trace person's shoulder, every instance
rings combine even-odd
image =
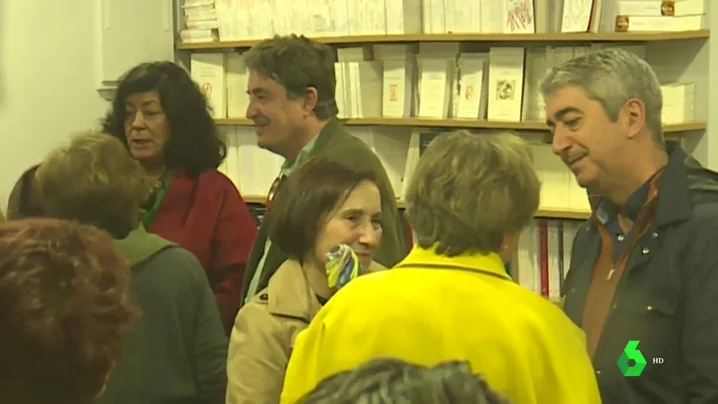
[[[204,270],[195,256],[188,251],[178,246],[169,246],[157,252],[147,259],[133,267],[133,291],[144,304],[154,307],[164,307],[165,313],[169,316],[181,317],[198,309],[196,302],[201,301],[206,302],[210,301],[214,302],[214,297]]]
[[[407,306],[396,303],[403,300],[395,298],[403,292],[388,284],[382,275],[390,271],[380,271],[366,274],[352,280],[346,285],[337,291],[321,308],[312,319],[310,327],[322,326],[334,334],[351,334],[365,327],[366,321],[375,322],[378,328],[391,319],[403,318],[399,315]]]
[[[392,275],[400,275],[399,271],[390,269],[385,267],[380,264],[373,261],[368,272],[354,279],[345,286],[342,291],[352,285],[352,289],[382,287],[381,285],[387,285],[394,280],[392,280]]]
[[[154,255],[155,259],[161,262],[173,261],[184,264],[189,267],[193,267],[197,265],[201,266],[197,258],[189,251],[175,244],[172,244],[158,252],[158,253]]]
[[[161,274],[169,280],[175,283],[182,283],[203,284],[207,282],[205,272],[201,264],[194,254],[187,250],[177,245],[172,245],[164,248],[153,255],[145,261],[145,265],[151,268],[153,273]]]
[[[200,173],[196,180],[198,188],[205,194],[215,195],[218,198],[229,198],[235,200],[243,200],[241,195],[235,183],[225,174],[217,170],[208,170]]]
[[[513,348],[519,352],[521,357],[532,363],[538,363],[558,374],[562,374],[561,379],[581,384],[573,387],[578,390],[585,389],[590,390],[591,394],[595,394],[593,369],[587,349],[585,332],[569,318],[557,304],[523,287],[516,285],[516,289],[522,293],[512,293],[514,299],[511,304],[502,305],[500,309],[500,323],[505,328],[504,332],[519,336],[519,339],[507,339],[506,344],[512,344]]]
[[[412,287],[401,287],[405,285],[413,285],[419,288],[428,286],[433,282],[433,278],[422,276],[422,272],[411,269],[399,268],[388,268],[374,262],[369,272],[353,280],[339,292],[346,290],[359,294],[366,293],[367,289],[393,296],[407,296],[412,295],[417,291]],[[427,273],[435,273],[435,271]]]
[[[693,220],[698,223],[701,223],[707,226],[714,226],[718,220],[718,183],[714,183],[707,181],[699,183],[692,183],[690,191],[693,205]]]
[[[686,179],[692,205],[692,216],[690,221],[691,231],[693,233],[697,232],[701,234],[707,231],[712,237],[718,224],[718,173],[705,168],[701,166],[692,158],[687,158],[686,168],[687,172]]]
[[[548,299],[518,285],[511,289],[513,303],[503,308],[503,315],[514,320],[517,328],[527,330],[532,330],[540,335],[542,334],[548,339],[565,335],[569,335],[580,336],[580,330],[561,309],[560,305]]]
[[[236,321],[235,321],[240,328],[248,328],[254,325],[267,326],[273,319],[269,311],[268,304],[268,291],[265,289],[250,299],[247,303],[242,306],[238,312]]]
[[[197,178],[198,182],[209,184],[213,184],[216,186],[224,188],[231,188],[236,189],[235,185],[230,178],[219,170],[205,170],[200,173]]]
[[[334,152],[346,152],[357,153],[361,156],[375,156],[374,152],[371,149],[368,144],[353,134],[342,124],[340,124],[330,138],[325,148],[325,152],[331,153]]]
[[[364,274],[352,280],[329,299],[320,312],[327,311],[340,311],[346,308],[351,311],[364,310],[373,311],[375,306],[384,306],[386,302],[397,298],[402,299],[402,296],[408,299],[411,292],[405,288],[397,286],[402,284],[401,275],[395,270],[389,270],[379,269],[374,271]],[[383,307],[387,310],[394,307]]]
[[[718,209],[714,208],[718,205],[718,173],[703,166],[700,162],[690,155],[681,150],[677,150],[671,159],[683,158],[681,162],[683,172],[681,177],[670,175],[671,181],[685,181],[685,186],[687,187],[694,210],[702,214],[714,215],[718,216]],[[669,161],[666,171],[676,172],[678,165]],[[668,185],[661,185],[661,189],[668,186],[674,187],[672,183]],[[665,177],[670,174],[664,174]]]
[[[261,329],[265,334],[280,335],[285,335],[282,331],[286,328],[285,319],[272,313],[269,308],[269,290],[265,288],[249,300],[246,304],[242,306],[238,313],[235,326],[241,330],[252,330],[256,331]]]
[[[269,295],[269,288],[267,287],[259,292],[254,296],[250,299],[244,307],[248,307],[253,309],[257,309],[265,311],[268,313]]]
[[[345,150],[356,154],[357,157],[363,157],[371,159],[376,159],[378,162],[378,157],[368,144],[355,135],[351,134],[347,138],[343,145],[343,147]]]

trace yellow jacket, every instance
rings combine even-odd
[[[591,362],[586,350],[584,333],[568,319],[558,307],[532,292],[518,285],[508,276],[499,255],[465,255],[454,257],[440,256],[432,250],[415,248],[394,269],[357,278],[342,289],[321,309],[308,328],[298,335],[287,370],[280,403],[293,404],[325,378],[337,372],[353,368],[373,358],[387,356],[398,358],[417,364],[430,365],[449,360],[468,360],[475,371],[484,375],[490,386],[517,404],[599,404],[601,400]]]

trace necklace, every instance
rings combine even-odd
[[[162,185],[162,183],[161,179],[156,181],[155,182],[149,189],[144,199],[144,204],[150,204],[155,197]]]

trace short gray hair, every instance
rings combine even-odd
[[[541,84],[541,93],[545,100],[556,91],[567,86],[576,86],[582,88],[589,98],[600,103],[608,117],[613,121],[617,120],[620,109],[629,99],[640,99],[645,105],[645,113],[647,125],[656,144],[663,146],[664,142],[662,127],[662,95],[659,81],[654,71],[648,63],[633,53],[622,49],[606,49],[573,59],[563,64],[553,68]]]

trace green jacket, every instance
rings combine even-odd
[[[330,155],[342,161],[359,166],[365,166],[377,172],[382,183],[380,185],[382,197],[382,221],[383,233],[381,242],[376,251],[374,260],[387,268],[391,268],[406,256],[407,250],[404,225],[400,217],[396,201],[396,197],[387,174],[379,159],[369,147],[364,142],[350,134],[338,119],[331,118],[317,137],[315,145],[309,155],[311,157],[326,155]],[[259,291],[267,287],[269,280],[281,263],[288,258],[287,254],[280,250],[276,245],[272,244],[264,263],[264,268],[257,268],[264,252],[267,239],[267,224],[271,217],[271,213],[267,213],[260,228],[249,257],[243,283],[243,295],[246,299],[251,280],[257,270],[263,270],[257,289]]]
[[[114,240],[115,248],[124,255],[131,267],[135,268],[139,264],[147,260],[154,255],[167,248],[176,246],[176,244],[154,234],[147,232],[141,223],[138,228],[129,233],[125,239]]]
[[[142,315],[137,324],[124,336],[124,355],[116,365],[107,383],[105,392],[96,400],[96,404],[130,403],[135,404],[180,403],[223,403],[226,389],[226,373],[227,339],[217,306],[204,271],[198,261],[191,253],[156,235],[147,232],[141,225],[124,239],[115,241],[115,248],[124,255],[132,267],[132,300],[142,309]]]

